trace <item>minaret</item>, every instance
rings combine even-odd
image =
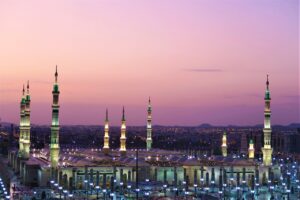
[[[270,166],[272,162],[272,154],[273,150],[271,146],[271,124],[270,119],[271,115],[270,104],[271,101],[269,87],[269,81],[268,76],[267,74],[267,78],[265,96],[264,100],[265,100],[264,119],[264,127],[263,131],[264,135],[264,145],[262,149],[263,157],[263,164],[266,166]]]
[[[121,131],[120,144],[120,149],[121,155],[124,155],[122,156],[126,155],[126,127],[125,112],[124,108],[123,106],[122,117]]]
[[[109,124],[108,115],[108,111],[106,108],[106,115],[104,129],[104,143],[103,150],[105,154],[108,154],[109,152]]]
[[[25,101],[24,121],[24,125],[23,144],[23,153],[24,151],[23,157],[27,159],[29,158],[30,154],[30,128],[31,130],[30,123],[30,102],[31,102],[29,90],[29,80],[27,84],[27,89]]]
[[[223,157],[227,157],[227,137],[226,132],[223,133],[222,142],[222,147],[221,145],[222,149],[222,155]]]
[[[19,141],[19,151],[18,155],[19,157],[23,157],[24,153],[23,142],[23,138],[25,134],[24,132],[25,132],[24,122],[25,120],[24,121],[25,112],[26,102],[25,89],[23,84],[22,96],[20,104],[20,126],[19,130],[20,128]]]
[[[250,159],[254,159],[255,152],[253,140],[251,139],[250,138],[248,153],[248,158]]]
[[[149,98],[148,104],[148,108],[147,113],[148,111],[147,120],[147,137],[146,141],[147,145],[147,151],[151,150],[152,146],[152,110],[150,96]]]
[[[60,149],[59,144],[59,128],[60,130],[59,123],[59,96],[60,92],[57,78],[58,80],[57,65],[56,67],[55,78],[55,82],[53,86],[53,90],[52,92],[53,96],[52,111],[52,119],[51,132],[50,151],[50,155],[51,167],[52,171],[51,174],[52,178],[56,179],[57,175],[56,176],[57,170],[55,169],[57,169],[59,158],[59,153]]]

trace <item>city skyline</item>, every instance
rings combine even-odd
[[[261,124],[263,107],[266,74],[270,74],[270,86],[272,102],[272,124],[288,124],[299,121],[298,25],[298,1],[269,3],[272,1],[246,1],[242,3],[235,1],[228,1],[224,3],[208,2],[181,3],[177,0],[173,3],[143,2],[135,2],[135,9],[119,1],[118,7],[114,3],[96,2],[39,2],[31,1],[24,3],[0,2],[0,21],[4,30],[0,39],[1,45],[1,85],[0,116],[3,121],[18,123],[19,104],[23,83],[30,81],[32,103],[32,123],[51,125],[51,91],[55,66],[59,66],[59,81],[61,92],[61,124],[83,124],[104,125],[105,109],[109,109],[111,125],[117,126],[121,124],[122,105],[126,108],[127,125],[147,125],[147,100],[151,96],[153,109],[153,124],[164,125],[198,125],[206,122],[215,125],[250,125]],[[41,10],[31,8],[32,5],[40,6]],[[122,24],[122,18],[127,22]]]

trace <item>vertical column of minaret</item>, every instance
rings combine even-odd
[[[104,129],[104,143],[103,150],[105,154],[108,154],[109,152],[109,122],[108,115],[108,111],[106,108],[106,115]]]
[[[121,131],[120,144],[120,149],[121,155],[126,155],[126,127],[125,112],[124,107],[123,106],[122,117]]]
[[[254,144],[252,139],[250,139],[248,153],[248,158],[250,159],[254,159],[255,153]]]
[[[52,119],[51,132],[50,151],[50,155],[51,167],[52,171],[51,173],[52,178],[56,178],[56,169],[58,165],[59,157],[59,149],[60,151],[59,142],[59,128],[60,130],[59,123],[59,94],[60,94],[58,82],[57,77],[58,79],[57,67],[56,65],[55,80],[55,82],[53,86],[53,90],[52,92],[53,96],[52,111]]]
[[[269,87],[269,81],[268,76],[267,74],[267,78],[265,96],[264,100],[265,100],[264,119],[264,127],[263,131],[264,135],[264,145],[262,149],[263,157],[263,161],[264,165],[268,166],[271,165],[272,161],[272,154],[273,150],[271,146],[271,124],[270,120],[271,114],[270,103],[271,101]]]
[[[23,139],[25,130],[24,123],[25,110],[26,104],[25,89],[23,84],[22,96],[20,104],[20,126],[19,130],[20,128],[19,141],[19,150],[18,155],[19,157],[23,157],[24,152],[22,151],[24,151],[23,144]]]
[[[223,133],[222,142],[222,147],[221,145],[222,151],[222,155],[223,157],[227,157],[227,137],[226,132]]]
[[[30,119],[30,102],[31,102],[29,90],[29,80],[27,84],[27,89],[25,101],[24,119],[23,130],[24,128],[23,141],[23,157],[27,159],[29,158],[30,154]]]
[[[148,108],[147,113],[148,111],[147,120],[147,140],[146,138],[147,149],[148,151],[151,150],[152,146],[152,110],[150,96],[149,98],[148,104]]]

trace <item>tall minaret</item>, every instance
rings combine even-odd
[[[248,158],[250,159],[254,159],[255,152],[253,140],[251,139],[250,138],[248,153]]]
[[[23,157],[27,159],[29,158],[30,154],[30,119],[30,102],[31,102],[29,90],[29,80],[27,84],[27,89],[25,101],[24,122],[24,126],[23,145],[23,153],[24,151]]]
[[[150,96],[149,98],[148,104],[148,108],[147,112],[148,110],[147,121],[147,137],[146,141],[147,145],[147,151],[151,150],[152,146],[152,110]]]
[[[53,96],[52,111],[52,119],[51,132],[50,151],[50,157],[52,173],[52,178],[56,178],[56,169],[58,165],[59,157],[59,153],[60,149],[59,144],[59,128],[60,130],[59,123],[59,93],[60,95],[59,89],[58,80],[57,65],[56,67],[55,78],[55,82],[53,86],[53,90],[52,92]]]
[[[124,107],[123,106],[122,117],[121,131],[120,144],[120,149],[121,155],[126,155],[126,127],[125,112]]]
[[[25,89],[23,84],[22,96],[20,104],[20,126],[19,130],[20,128],[19,141],[19,151],[18,155],[19,157],[23,157],[24,155],[23,138],[25,134],[24,132],[26,131],[25,128],[24,123],[25,119],[24,121],[25,112],[26,102]]]
[[[108,154],[109,152],[109,122],[108,115],[108,111],[106,108],[106,115],[104,129],[104,143],[103,150],[105,154]]]
[[[227,137],[226,132],[223,133],[222,142],[222,147],[221,145],[222,149],[222,155],[223,157],[227,157]]]
[[[263,131],[264,135],[264,145],[262,149],[263,157],[263,164],[266,166],[270,166],[272,162],[272,154],[273,150],[271,146],[271,124],[270,119],[271,115],[270,104],[271,101],[269,87],[269,81],[268,76],[267,74],[267,78],[265,96],[264,100],[265,100],[264,119],[264,127]]]

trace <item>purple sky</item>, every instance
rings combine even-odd
[[[55,65],[59,65],[59,80],[61,91],[61,107],[60,118],[61,124],[103,124],[105,108],[109,109],[111,124],[120,125],[122,105],[126,107],[126,117],[129,125],[146,125],[147,98],[151,96],[153,104],[153,123],[164,125],[197,125],[202,123],[248,125],[263,124],[264,95],[266,74],[270,73],[270,85],[272,101],[272,124],[288,124],[292,122],[299,122],[299,39],[299,5],[298,0],[168,0],[134,0],[130,1],[118,0],[97,1],[75,0],[64,0],[40,1],[36,0],[18,1],[0,1],[0,22],[1,28],[0,45],[0,115],[2,121],[19,122],[19,106],[22,84],[29,79],[31,83],[32,109],[32,124],[51,124],[51,92]]]

